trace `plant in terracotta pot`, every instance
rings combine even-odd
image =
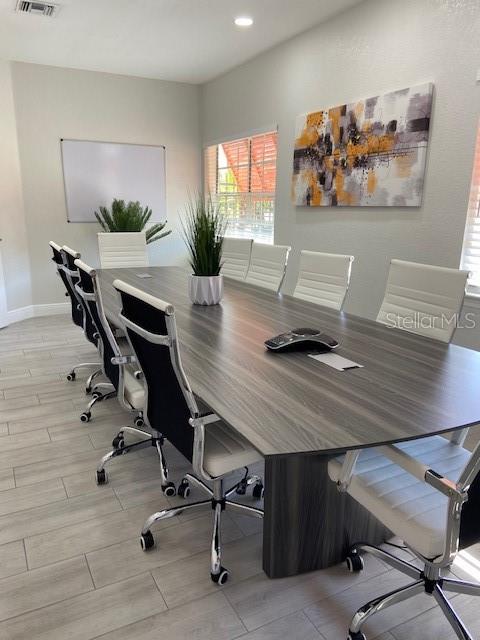
[[[189,263],[192,269],[192,273],[189,279],[189,297],[194,304],[207,305],[218,304],[223,296],[223,277],[220,272],[222,265],[222,247],[226,223],[210,197],[205,198],[201,193],[197,193],[189,199],[182,222],[183,235],[189,254]]]

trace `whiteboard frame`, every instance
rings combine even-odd
[[[67,190],[64,167],[63,142],[82,142],[104,144],[113,144],[125,146],[137,146],[159,148],[164,148],[164,172],[165,196],[165,204],[166,206],[167,190],[166,171],[167,157],[165,145],[159,145],[139,143],[111,141],[103,140],[96,140],[72,138],[66,138],[62,137],[59,139],[60,145],[60,149],[62,172],[62,177],[64,189],[65,206],[67,222],[73,224],[99,224],[96,219],[91,221],[81,220],[69,220],[69,212]]]

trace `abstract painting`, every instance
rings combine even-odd
[[[297,121],[292,189],[293,204],[300,206],[346,206],[350,207],[369,206],[421,206],[433,91],[433,84],[429,83],[338,106],[299,117]]]

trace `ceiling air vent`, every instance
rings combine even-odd
[[[16,7],[16,11],[20,13],[27,13],[35,15],[40,15],[48,17],[52,17],[58,7],[54,4],[44,2],[34,1],[18,0]]]

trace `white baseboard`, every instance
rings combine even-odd
[[[48,304],[30,305],[12,310],[7,312],[7,318],[8,324],[35,317],[61,314],[68,313],[70,309],[70,302],[65,302],[63,303],[54,303]]]

